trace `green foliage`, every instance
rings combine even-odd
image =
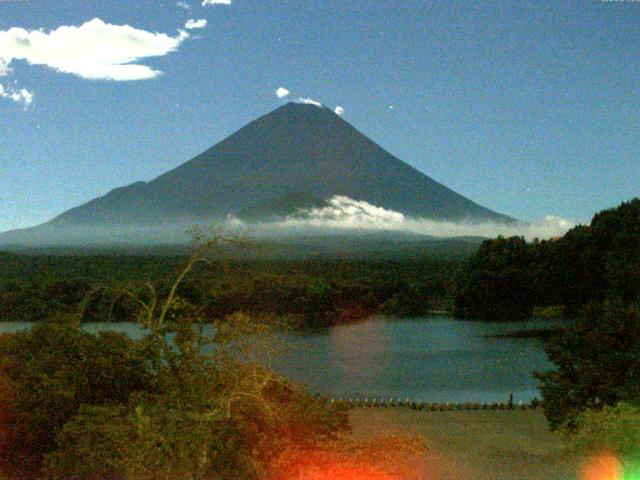
[[[575,317],[587,303],[616,299],[628,304],[640,299],[640,199],[636,198],[617,207],[595,214],[590,226],[576,226],[559,239],[526,243],[521,237],[501,238],[484,242],[478,251],[465,263],[458,276],[455,297],[455,312],[458,317],[492,320],[519,319],[531,316],[534,306],[563,306],[566,313]]]
[[[440,309],[448,308],[452,294],[455,263],[430,259],[388,261],[314,260],[287,261],[247,260],[224,261],[218,258],[205,268],[201,263],[178,287],[181,298],[204,309],[203,313],[212,318],[219,318],[240,311],[259,317],[275,317],[296,316],[304,328],[318,328],[360,319],[379,312],[410,316],[423,314],[431,308]],[[186,259],[182,257],[164,257],[104,256],[82,257],[0,256],[0,321],[38,321],[60,312],[81,313],[81,322],[105,322],[136,321],[140,306],[132,297],[148,298],[149,288],[139,286],[142,281],[151,281],[161,300],[168,296],[175,273]]]
[[[623,302],[628,303],[640,298],[640,198],[636,198],[628,202],[623,203],[617,208],[603,211],[595,215],[591,224],[598,249],[603,255],[604,263],[604,280],[611,289]]]
[[[403,317],[408,316],[427,316],[431,310],[443,308],[445,304],[443,300],[446,296],[446,285],[442,282],[434,281],[432,277],[427,277],[419,281],[417,281],[408,285],[387,301],[382,305],[381,309],[385,314]]]
[[[544,301],[565,304],[568,313],[574,315],[578,314],[583,306],[591,302],[601,301],[605,299],[609,288],[604,279],[604,259],[607,255],[598,247],[593,234],[593,228],[586,226],[578,226],[568,232],[563,238],[550,244],[541,259],[540,280],[542,288],[539,295]]]
[[[550,360],[557,365],[558,369],[536,374],[541,383],[544,411],[552,429],[566,428],[570,430],[575,429],[579,415],[586,410],[595,410],[614,405],[620,401],[633,402],[640,399],[640,308],[636,305],[627,306],[619,303],[593,304],[585,309],[582,316],[560,334],[549,341],[546,347]]]
[[[20,474],[26,471],[32,471],[33,469],[29,463],[32,459],[28,451],[20,450],[16,441],[17,433],[14,427],[16,425],[17,415],[15,404],[15,386],[13,382],[4,372],[0,370],[0,479],[5,480],[8,478],[19,478]],[[0,341],[3,337],[4,336],[0,336]]]
[[[14,392],[7,405],[13,412],[11,428],[13,434],[6,448],[6,455],[2,460],[16,466],[21,464],[37,470],[44,454],[54,450],[56,433],[65,423],[77,413],[81,405],[95,405],[126,402],[132,392],[152,389],[151,378],[146,366],[146,359],[135,351],[133,342],[123,335],[105,331],[96,336],[83,332],[76,321],[66,316],[35,325],[31,330],[0,337],[0,373],[10,380]]]
[[[565,440],[571,450],[582,456],[588,457],[604,452],[615,455],[621,462],[626,475],[640,474],[640,420],[640,407],[622,402],[612,406],[606,406],[597,411],[587,410],[581,413],[576,420],[576,428],[574,432],[565,435]]]
[[[533,311],[534,301],[532,294],[532,275],[528,267],[531,262],[531,253],[523,237],[515,237],[507,238],[499,237],[494,240],[485,241],[476,253],[467,261],[458,278],[458,288],[455,299],[455,312],[457,317],[473,319],[484,319],[496,321],[517,320],[529,317]]]
[[[213,265],[204,252],[217,245],[218,239],[207,243],[188,262],[175,281],[160,293],[149,284],[144,297],[122,288],[120,294],[135,304],[137,315],[149,334],[136,341],[110,332],[95,336],[82,332],[79,322],[66,318],[36,325],[29,331],[3,337],[0,343],[0,385],[5,391],[0,388],[0,406],[8,406],[0,418],[13,433],[6,438],[0,437],[0,451],[11,454],[0,459],[0,470],[13,478],[90,479],[262,479],[274,454],[292,445],[309,445],[333,439],[348,428],[346,413],[309,396],[270,370],[271,358],[277,351],[267,326],[238,313],[216,322],[205,334],[205,310],[189,301],[191,290],[184,280],[199,266]]]
[[[124,478],[125,473],[123,466],[126,461],[126,452],[120,448],[133,441],[135,431],[128,421],[126,407],[119,405],[110,406],[83,406],[77,415],[71,418],[57,434],[57,448],[51,452],[47,454],[43,471],[45,477],[52,479],[113,480]]]
[[[47,456],[44,472],[49,478],[56,479],[76,478],[81,479],[172,479],[217,478],[220,473],[226,478],[254,478],[255,474],[248,468],[239,468],[243,463],[252,460],[243,453],[251,450],[232,422],[225,419],[220,410],[200,410],[166,395],[132,399],[128,406],[93,407],[85,408],[65,426],[58,436],[58,449]],[[234,469],[238,469],[238,475],[234,475]]]

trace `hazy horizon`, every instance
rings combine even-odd
[[[572,222],[558,217],[548,216],[533,223],[505,224],[489,221],[441,221],[410,216],[344,196],[337,195],[326,200],[326,206],[310,208],[301,208],[284,218],[264,221],[241,220],[230,213],[226,218],[210,219],[167,218],[165,224],[90,225],[59,224],[43,233],[35,231],[30,239],[22,239],[17,243],[32,247],[94,245],[114,245],[118,244],[147,245],[159,244],[178,245],[187,243],[191,240],[190,231],[195,228],[205,232],[223,232],[228,235],[237,235],[248,240],[280,240],[331,235],[346,236],[373,235],[378,234],[399,235],[398,239],[451,239],[469,237],[523,236],[528,240],[557,238],[574,226]],[[13,245],[10,238],[3,243],[9,246]]]

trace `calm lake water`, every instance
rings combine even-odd
[[[547,358],[540,340],[529,338],[493,338],[492,336],[523,330],[549,328],[560,324],[562,320],[534,320],[523,322],[493,324],[455,320],[439,316],[426,318],[404,319],[379,317],[318,332],[288,334],[286,339],[289,346],[275,361],[275,368],[287,377],[304,384],[312,391],[332,397],[390,397],[435,402],[506,401],[512,392],[516,401],[528,401],[540,395],[531,372],[553,368]],[[105,324],[95,323],[85,325],[87,331],[109,330],[123,332],[135,338],[144,333],[137,324]],[[11,332],[30,327],[28,323],[0,323],[0,332]]]

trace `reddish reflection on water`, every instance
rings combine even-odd
[[[360,323],[356,325],[346,325],[331,329],[329,335],[331,352],[335,365],[339,365],[345,374],[351,377],[357,378],[363,374],[362,364],[366,364],[367,368],[366,375],[370,378],[382,372],[386,366],[379,360],[384,357],[389,347],[390,340],[385,321],[370,321]],[[358,359],[357,363],[353,361],[354,357]]]

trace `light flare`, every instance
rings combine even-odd
[[[320,469],[316,469],[302,470],[297,478],[301,480],[303,479],[308,480],[400,480],[383,472],[351,466],[343,465],[330,465]]]
[[[355,441],[344,438],[315,447],[298,449],[294,448],[283,453],[272,465],[274,475],[268,476],[272,480],[393,480],[426,479],[425,474],[427,470],[424,455],[427,448],[422,440],[413,437],[388,435],[366,441]]]
[[[579,480],[640,480],[640,469],[626,462],[614,453],[603,451],[589,457],[581,466],[579,476]]]

